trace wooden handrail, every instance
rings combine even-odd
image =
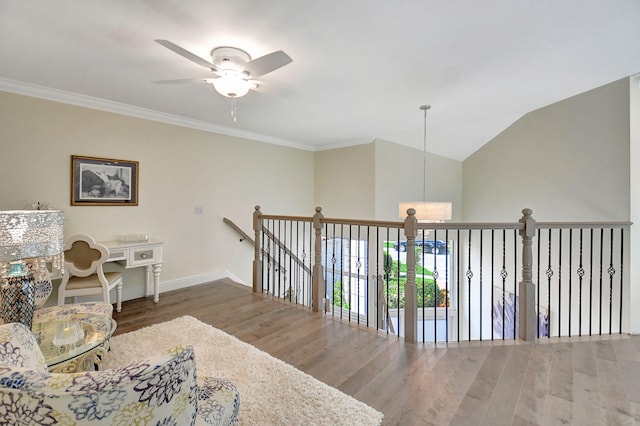
[[[290,256],[295,263],[303,268],[307,273],[311,273],[311,269],[302,262],[294,253],[289,250],[287,246],[278,239],[265,227],[263,227],[263,231],[267,237],[273,241],[276,245],[284,250],[286,254]],[[241,237],[241,241],[247,240],[252,246],[255,244],[254,240],[232,221],[224,216],[223,222],[227,224],[233,228]],[[275,260],[268,252],[266,254],[269,260],[277,264],[278,268],[282,268],[282,266],[278,263]]]
[[[223,221],[223,222],[227,224],[233,228],[241,237],[241,241],[245,240],[249,242],[253,247],[255,241],[232,221],[224,216]]]

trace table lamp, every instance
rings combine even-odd
[[[5,323],[14,322],[21,322],[31,328],[35,304],[35,279],[25,264],[24,259],[29,259],[45,257],[50,258],[56,263],[61,264],[64,246],[63,225],[64,217],[62,211],[54,210],[14,210],[12,211],[0,211],[0,315]]]

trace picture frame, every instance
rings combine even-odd
[[[71,206],[138,206],[139,163],[134,161],[72,155],[71,160]]]

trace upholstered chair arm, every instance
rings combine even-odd
[[[197,390],[195,356],[192,347],[179,346],[163,354],[152,357],[146,360],[110,370],[78,373],[47,373],[19,367],[0,365],[0,396],[3,402],[0,406],[0,418],[11,420],[12,416],[24,424],[84,424],[88,423],[113,424],[177,424],[184,425],[195,424],[198,394]]]
[[[198,409],[196,425],[237,425],[239,420],[240,397],[237,387],[231,382],[226,380],[210,377],[198,377]]]
[[[28,328],[23,323],[10,323],[0,325],[0,365],[5,366],[20,367],[45,373],[47,370],[45,359],[40,350],[37,342],[34,336]]]

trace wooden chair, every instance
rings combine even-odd
[[[91,236],[81,234],[70,237],[65,243],[65,266],[61,283],[58,290],[58,305],[64,305],[66,298],[73,297],[100,294],[105,302],[110,303],[110,291],[116,287],[116,311],[121,312],[121,300],[123,279],[121,272],[103,272],[103,264],[108,260],[108,251],[106,247],[97,243]]]

